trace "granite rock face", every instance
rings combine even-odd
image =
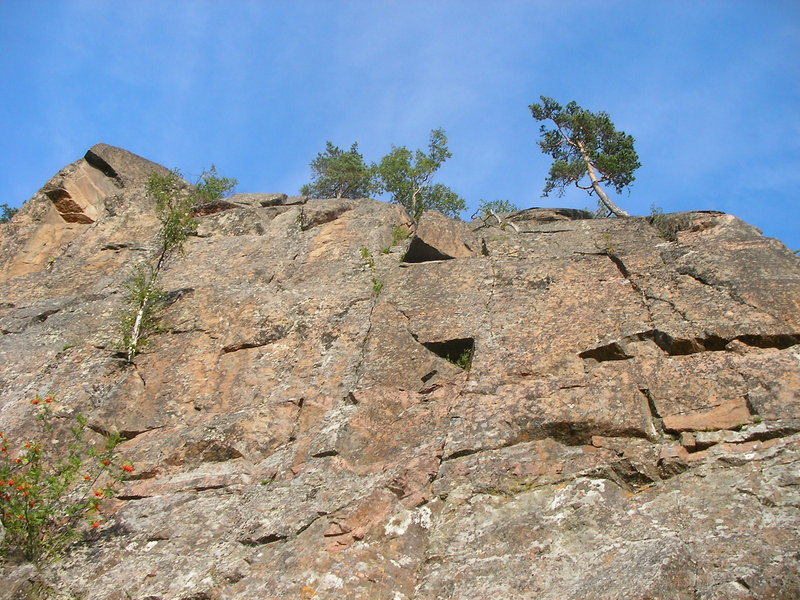
[[[94,599],[541,599],[739,599],[800,598],[800,260],[780,244],[729,214],[703,212],[667,215],[654,224],[643,218],[592,220],[580,211],[529,208],[500,223],[461,223],[427,212],[416,226],[399,206],[366,199],[310,199],[279,194],[239,194],[198,211],[199,232],[161,271],[168,301],[161,316],[163,330],[129,366],[115,348],[126,285],[136,266],[153,257],[157,223],[143,186],[148,174],[164,168],[120,149],[100,144],[55,176],[0,232],[0,429],[23,435],[30,422],[30,397],[56,393],[61,413],[85,413],[95,431],[120,431],[126,438],[119,451],[137,467],[106,509],[106,522],[45,572],[11,560],[0,566],[0,599],[27,598],[48,587],[56,597]],[[416,233],[399,242],[398,226]]]

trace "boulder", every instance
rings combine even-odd
[[[462,223],[449,218],[434,209],[423,212],[404,258],[405,262],[415,263],[475,256],[479,251],[477,241],[470,233],[468,228]]]

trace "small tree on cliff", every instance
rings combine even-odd
[[[19,209],[11,207],[7,204],[3,202],[0,206],[0,223],[5,223],[9,222],[14,215]]]
[[[607,183],[619,193],[635,180],[633,173],[640,165],[634,146],[634,138],[615,128],[606,112],[593,113],[580,107],[573,101],[563,107],[551,98],[541,96],[541,103],[529,105],[533,116],[537,121],[552,121],[556,128],[549,128],[543,124],[540,128],[542,138],[538,143],[544,152],[554,158],[542,195],[547,196],[556,188],[559,196],[563,195],[565,187],[571,183],[591,194],[595,192],[603,206],[616,216],[631,216],[628,212],[619,207],[609,198],[601,184]]]
[[[155,202],[155,211],[161,226],[158,235],[159,245],[155,261],[141,266],[136,270],[127,286],[127,307],[122,317],[120,345],[129,363],[147,342],[147,335],[158,330],[157,313],[164,295],[159,285],[159,276],[164,265],[173,254],[183,252],[184,242],[198,229],[194,213],[197,208],[220,199],[231,193],[237,183],[235,179],[218,176],[213,164],[209,170],[204,170],[194,186],[189,186],[184,180],[179,170],[175,169],[165,174],[154,173],[148,178],[146,186],[147,193]]]
[[[320,153],[310,164],[313,173],[312,182],[303,186],[300,191],[302,195],[318,198],[361,198],[368,197],[378,191],[374,181],[375,177],[373,170],[365,163],[363,157],[358,151],[358,143],[353,143],[349,151],[345,151],[334,145],[331,141],[326,141],[326,151]]]
[[[427,155],[421,150],[411,151],[404,147],[395,147],[374,167],[379,179],[382,190],[391,194],[393,202],[403,205],[416,220],[425,209],[434,209],[452,217],[457,217],[459,212],[467,208],[464,199],[442,184],[431,184],[430,180],[446,159],[452,156],[447,147],[447,138],[442,128],[431,131]]]

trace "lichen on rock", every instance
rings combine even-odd
[[[569,209],[527,209],[505,222],[459,223],[432,212],[414,223],[400,206],[371,200],[312,200],[280,194],[239,194],[197,213],[198,231],[185,243],[185,255],[160,273],[166,298],[160,331],[130,365],[115,356],[113,344],[126,281],[157,243],[154,209],[143,188],[149,173],[164,168],[121,149],[99,144],[44,186],[0,233],[0,430],[24,436],[29,397],[57,390],[66,411],[84,413],[95,431],[120,431],[126,439],[118,451],[137,466],[106,515],[107,521],[43,574],[10,560],[0,566],[0,600],[21,597],[44,585],[89,600],[221,598],[565,599],[572,598],[795,598],[800,596],[800,496],[797,477],[800,434],[800,258],[740,220],[722,213],[682,212],[679,229],[666,240],[646,218],[596,219]],[[469,349],[469,363],[459,364],[455,349]],[[398,225],[413,233],[408,241],[396,238]]]

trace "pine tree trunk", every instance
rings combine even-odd
[[[593,178],[592,187],[597,194],[603,204],[615,215],[619,217],[628,217],[632,215],[620,207],[609,198],[602,187],[597,180]]]
[[[618,217],[628,217],[632,215],[614,203],[609,197],[600,184],[593,165],[584,145],[578,141],[578,146],[581,153],[582,157],[586,164],[592,187],[597,194],[601,201],[608,209],[612,213]]]

